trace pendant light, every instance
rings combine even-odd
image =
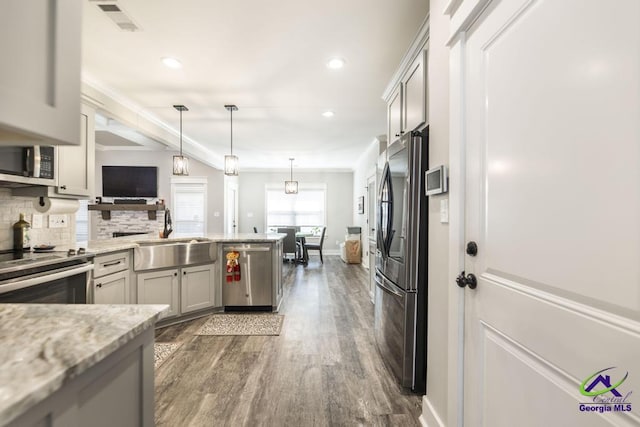
[[[298,192],[298,181],[293,181],[292,174],[292,165],[294,158],[289,158],[290,162],[290,179],[289,181],[285,181],[285,193],[288,194],[297,194]]]
[[[235,105],[225,105],[225,107],[230,113],[231,132],[230,133],[231,138],[230,139],[231,142],[230,147],[230,155],[225,155],[224,164],[224,171],[225,175],[234,176],[238,176],[238,157],[233,154],[233,111],[237,111],[238,107]]]
[[[173,105],[174,108],[180,112],[180,155],[173,155],[173,175],[186,176],[189,174],[188,169],[188,158],[184,157],[182,151],[182,115],[183,111],[188,111],[187,107],[183,105]]]

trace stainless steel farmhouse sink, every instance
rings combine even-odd
[[[157,269],[209,263],[216,261],[217,257],[217,243],[200,239],[193,239],[185,242],[176,241],[156,243],[145,243],[134,249],[134,270],[137,271]]]

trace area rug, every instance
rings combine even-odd
[[[283,324],[284,316],[276,314],[266,313],[262,314],[222,314],[212,315],[208,320],[195,335],[248,335],[275,336],[279,335]]]
[[[154,343],[154,368],[158,369],[164,361],[165,361],[180,347],[182,343]]]

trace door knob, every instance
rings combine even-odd
[[[465,276],[465,271],[463,271],[457,276],[456,280],[456,284],[463,289],[466,285],[467,286],[471,289],[475,289],[477,286],[477,279],[475,275],[471,273],[470,273]]]
[[[469,241],[467,244],[466,249],[466,253],[471,256],[476,256],[478,251],[478,247],[475,241]]]

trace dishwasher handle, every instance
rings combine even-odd
[[[270,247],[254,247],[250,248],[244,247],[224,247],[223,250],[225,252],[237,251],[238,252],[268,252],[272,250],[272,248]]]

